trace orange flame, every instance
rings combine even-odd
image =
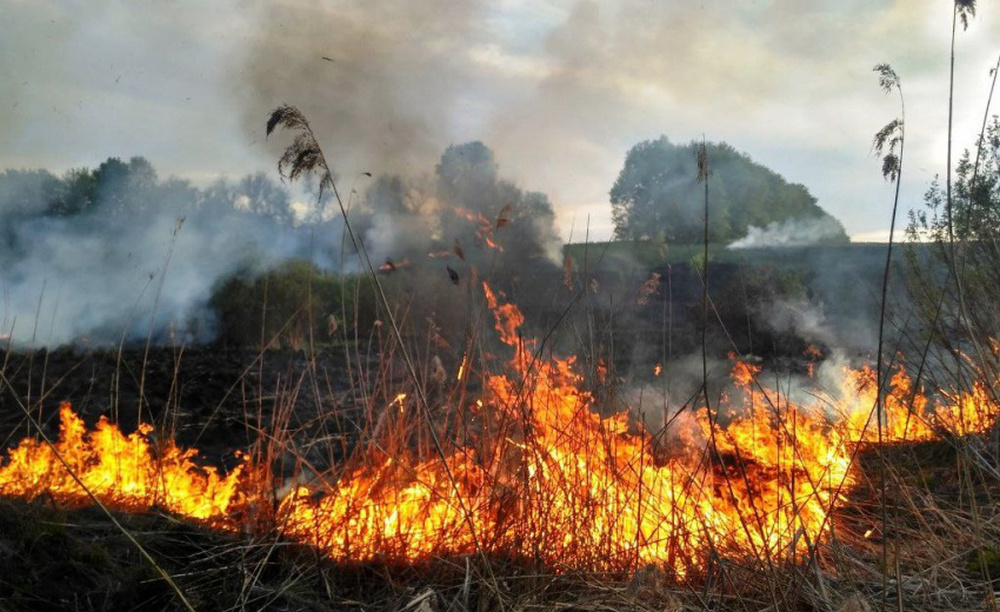
[[[842,388],[800,404],[759,384],[759,367],[736,360],[731,372],[736,388],[711,414],[703,407],[676,418],[672,437],[658,440],[627,414],[599,416],[572,359],[544,359],[533,355],[535,344],[519,334],[524,316],[484,284],[483,290],[501,340],[514,349],[507,374],[485,376],[486,393],[463,408],[483,424],[478,442],[445,448],[431,458],[404,453],[390,457],[374,443],[325,487],[299,487],[279,502],[275,518],[289,537],[314,545],[336,560],[408,560],[478,551],[516,555],[561,568],[623,570],[656,563],[682,576],[703,567],[710,554],[767,560],[795,558],[829,535],[831,514],[857,479],[850,459],[858,442],[928,439],[945,429],[960,434],[984,431],[999,414],[985,389],[933,403],[915,391],[902,368],[894,374],[884,399],[882,419],[872,415],[876,397],[875,373],[869,368],[845,372]],[[234,530],[249,507],[271,505],[248,481],[254,467],[246,460],[226,476],[194,463],[195,452],[178,449],[172,442],[155,443],[148,425],[127,436],[103,419],[91,433],[64,403],[59,439],[53,448],[29,437],[9,452],[0,472],[0,495],[32,499],[44,493],[72,503],[87,503],[87,496],[56,457],[57,453],[96,497],[111,506],[136,512],[158,506],[176,514]],[[408,396],[400,394],[386,408],[398,413]]]
[[[476,225],[476,237],[484,243],[489,248],[494,250],[503,251],[502,246],[497,243],[494,237],[494,223],[480,213],[469,210],[463,207],[456,206],[454,209],[456,215]],[[496,228],[498,229],[503,226],[498,222]]]
[[[84,486],[106,505],[123,510],[144,510],[158,506],[178,515],[207,521],[220,520],[225,522],[230,513],[247,502],[239,483],[244,465],[238,466],[226,476],[221,476],[214,468],[197,466],[193,460],[197,453],[192,450],[181,450],[169,440],[157,447],[151,443],[151,426],[142,424],[137,432],[127,436],[103,417],[92,432],[87,432],[82,420],[66,402],[60,405],[61,426],[58,439],[52,447],[32,438],[26,438],[15,448],[9,451],[6,464],[0,468],[0,496],[34,498],[45,492],[71,503],[86,503],[90,498],[68,471],[67,466]]]

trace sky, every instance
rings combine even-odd
[[[608,194],[632,145],[665,134],[672,142],[725,141],[794,182],[803,184],[859,241],[886,237],[893,195],[870,148],[873,134],[900,112],[899,98],[881,92],[872,66],[886,61],[900,74],[906,106],[907,143],[902,189],[903,208],[917,207],[933,177],[945,171],[951,2],[923,0],[785,0],[674,2],[651,0],[268,0],[0,0],[0,168],[45,168],[57,173],[79,166],[94,167],[108,157],[145,156],[165,176],[175,175],[202,185],[220,176],[234,178],[262,170],[274,176],[283,141],[263,135],[268,111],[283,103],[299,107],[309,118],[341,182],[363,189],[365,173],[429,174],[446,146],[479,139],[494,151],[501,174],[525,189],[548,193],[564,240],[604,239],[613,233]],[[981,1],[967,31],[959,29],[956,53],[955,151],[970,145],[982,121],[994,66],[1000,53],[1000,7]]]

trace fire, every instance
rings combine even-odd
[[[400,261],[394,261],[388,257],[384,263],[378,267],[379,272],[388,274],[394,272],[399,269],[410,265],[408,260],[404,259]]]
[[[685,409],[666,436],[656,436],[627,414],[600,416],[573,359],[547,359],[535,354],[536,344],[522,335],[523,314],[484,283],[483,290],[501,340],[513,350],[505,374],[485,374],[483,397],[470,399],[464,410],[479,424],[475,441],[460,445],[444,438],[434,455],[406,452],[391,456],[374,440],[322,487],[301,486],[279,500],[267,499],[253,480],[258,468],[246,459],[226,476],[196,463],[196,453],[155,439],[148,425],[127,436],[104,419],[89,433],[67,404],[61,407],[62,426],[54,448],[29,437],[9,451],[0,471],[0,495],[32,499],[46,494],[65,503],[88,503],[89,497],[61,463],[59,456],[95,497],[120,510],[141,511],[155,507],[228,529],[238,529],[253,507],[276,508],[273,518],[287,537],[311,544],[337,560],[410,560],[478,552],[514,555],[560,569],[621,570],[656,564],[683,576],[700,570],[711,554],[763,561],[794,560],[830,534],[831,516],[858,477],[851,461],[858,443],[928,439],[945,430],[961,435],[985,430],[999,414],[986,391],[934,401],[916,392],[904,369],[895,371],[884,394],[881,418],[873,412],[877,397],[875,373],[869,368],[844,372],[841,389],[815,395],[800,404],[759,384],[759,366],[735,360],[732,372],[735,387],[720,406]],[[399,419],[410,396],[400,393],[385,407]]]
[[[7,460],[0,470],[0,496],[34,498],[45,493],[69,503],[86,503],[90,498],[80,483],[103,503],[116,509],[138,511],[159,507],[177,515],[205,521],[225,523],[232,511],[247,502],[245,492],[239,487],[244,466],[240,465],[223,477],[212,467],[200,467],[193,461],[197,454],[194,450],[182,450],[169,440],[158,446],[153,443],[151,426],[144,424],[133,434],[126,436],[103,417],[92,432],[87,432],[82,420],[66,402],[60,405],[61,426],[58,439],[52,447],[30,437],[8,452]],[[71,470],[79,482],[67,471]]]
[[[494,236],[494,228],[498,229],[509,222],[505,216],[509,211],[509,207],[505,207],[497,221],[496,225],[480,213],[472,211],[460,206],[455,206],[454,211],[457,216],[468,221],[476,226],[476,237],[489,248],[498,251],[503,251],[502,246],[498,244]]]

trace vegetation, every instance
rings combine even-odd
[[[0,217],[12,221],[44,216],[57,217],[71,217],[88,214],[109,218],[122,214],[151,212],[152,207],[161,207],[179,215],[197,210],[238,211],[269,217],[285,225],[292,222],[291,198],[286,190],[262,173],[247,176],[235,183],[221,179],[204,189],[195,188],[187,181],[171,177],[161,182],[151,162],[142,157],[133,157],[126,162],[112,156],[94,169],[82,168],[72,169],[59,178],[46,170],[20,170],[8,169],[0,173]]]
[[[910,248],[907,254],[910,265],[910,288],[917,301],[925,338],[933,346],[943,349],[946,354],[966,353],[973,367],[973,376],[964,378],[967,385],[982,376],[994,378],[1000,373],[1000,355],[996,341],[997,334],[996,321],[1000,319],[1000,194],[1000,118],[994,116],[977,140],[975,149],[963,152],[955,169],[951,205],[949,209],[947,189],[935,181],[925,195],[924,208],[911,212],[907,233],[911,239],[929,241],[929,246],[919,250]],[[956,364],[949,359],[942,359],[935,364],[957,380]]]
[[[703,230],[702,187],[697,181],[698,174],[696,150],[701,144],[675,145],[663,136],[636,144],[628,153],[624,165],[610,193],[616,237],[623,239],[649,239],[661,243],[701,243]],[[727,243],[746,236],[749,226],[762,227],[772,223],[796,219],[831,219],[837,228],[826,238],[829,243],[845,243],[848,238],[842,227],[817,205],[817,201],[804,186],[787,182],[783,177],[755,162],[726,143],[706,143],[706,153],[712,164],[712,210],[708,230],[710,241]]]
[[[0,606],[15,609],[133,609],[152,607],[215,610],[284,609],[367,609],[411,612],[558,609],[870,611],[876,601],[885,609],[996,609],[995,587],[1000,560],[1000,481],[996,432],[960,430],[926,420],[920,404],[969,391],[969,410],[978,415],[1000,404],[996,382],[1000,376],[1000,211],[1000,117],[986,121],[973,151],[964,154],[944,185],[928,190],[925,209],[912,214],[908,234],[931,242],[908,250],[922,342],[912,389],[888,385],[894,357],[878,331],[876,399],[861,427],[878,427],[877,436],[851,440],[858,485],[830,495],[839,504],[829,540],[810,541],[802,496],[788,495],[789,526],[766,531],[759,516],[760,478],[781,474],[779,488],[826,479],[764,462],[769,451],[796,462],[812,429],[792,406],[804,389],[777,371],[771,392],[748,366],[748,411],[763,417],[755,433],[778,432],[759,456],[746,456],[719,424],[735,417],[698,408],[719,406],[710,390],[707,349],[710,324],[741,354],[785,341],[758,334],[772,304],[809,299],[810,279],[799,267],[761,255],[753,267],[743,266],[747,252],[724,248],[749,227],[792,218],[826,216],[807,191],[762,168],[725,144],[676,147],[663,138],[635,146],[612,192],[619,242],[566,247],[565,299],[549,305],[564,311],[538,346],[507,330],[518,359],[504,364],[480,334],[494,323],[477,285],[501,268],[524,274],[544,258],[553,239],[551,206],[544,195],[524,191],[498,177],[492,154],[481,142],[448,147],[433,175],[420,184],[389,176],[377,177],[351,214],[305,116],[282,106],[268,120],[268,134],[280,125],[296,135],[278,166],[289,180],[318,173],[317,211],[332,191],[363,274],[332,273],[305,258],[245,267],[218,282],[210,300],[223,345],[255,348],[253,362],[224,393],[251,388],[270,348],[300,348],[304,357],[269,389],[246,396],[240,410],[196,415],[253,433],[247,479],[260,488],[260,498],[231,518],[240,528],[221,536],[152,512],[109,525],[104,514],[63,508],[51,495],[27,504],[0,500]],[[477,541],[469,554],[400,566],[379,558],[362,565],[336,565],[316,550],[290,543],[276,508],[306,478],[317,500],[374,465],[383,477],[356,499],[432,486],[447,492],[493,484],[500,499],[536,499],[537,522],[507,527],[552,535],[558,499],[582,509],[571,524],[591,526],[605,518],[604,485],[565,488],[566,498],[528,497],[546,477],[533,467],[566,455],[589,476],[609,468],[618,477],[640,476],[621,512],[648,502],[647,475],[669,463],[680,447],[666,425],[708,411],[709,434],[696,459],[714,475],[705,491],[740,500],[740,534],[792,543],[735,557],[710,542],[704,552],[670,547],[669,556],[701,555],[684,573],[640,564],[638,555],[609,559],[612,541],[599,542],[589,567],[612,568],[599,574],[546,565],[547,550],[510,558],[485,554]],[[169,201],[192,214],[250,215],[284,227],[296,224],[286,191],[262,175],[198,190],[181,181],[160,182],[148,161],[135,158],[57,177],[42,171],[9,171],[0,176],[0,214],[5,222],[132,215]],[[604,358],[619,351],[616,322],[636,313],[660,324],[639,330],[661,351],[674,329],[674,314],[647,299],[668,294],[680,276],[687,285],[685,336],[702,331],[699,397],[676,402],[663,390],[664,428],[648,427],[648,455],[617,461],[641,425],[632,415],[606,421],[588,412],[612,408],[622,381]],[[616,425],[607,436],[567,453],[541,453],[531,412],[548,398],[529,394],[560,333],[581,346],[580,375],[568,396],[580,403],[551,432],[565,443],[575,423]],[[69,384],[42,359],[6,357],[1,368],[4,406],[23,413],[22,430],[50,431],[43,408]],[[469,440],[492,426],[512,448],[510,478],[494,481],[470,465]],[[900,186],[903,118],[881,129],[874,144],[886,178]],[[881,446],[886,406],[891,405],[935,437]],[[157,452],[186,415],[180,402],[166,402],[148,438]],[[891,245],[868,274],[881,274],[881,322],[887,320]],[[346,364],[332,374],[320,370],[314,355],[329,342]],[[933,392],[918,397],[931,347],[941,349]],[[450,342],[434,311],[443,303],[462,311]],[[139,379],[137,395],[145,394],[146,356],[138,367],[121,366],[113,378]],[[443,260],[410,275],[402,260],[435,251]],[[411,472],[441,458],[440,482],[418,482]],[[482,391],[499,375],[509,376],[506,404]],[[179,348],[166,372],[171,395],[187,385],[178,375]],[[698,516],[683,526],[700,539],[717,517]],[[406,330],[414,318],[429,329],[420,352]],[[1,247],[12,254],[24,246],[8,222]],[[826,248],[840,255],[860,249],[838,234]],[[553,547],[585,540],[583,528],[548,540]],[[887,92],[899,89],[897,75],[886,66],[879,71]],[[385,216],[401,223],[399,235],[379,236]],[[782,350],[818,358],[819,352],[801,342]],[[975,3],[959,1],[954,16],[966,23]],[[482,398],[495,411],[468,413],[462,409]],[[398,250],[384,260],[371,256],[382,243]],[[10,383],[14,371],[28,379],[27,393]],[[617,273],[623,300],[604,284]],[[666,387],[673,372],[658,369],[653,376]],[[696,479],[694,470],[676,478],[682,489]],[[412,303],[414,295],[429,299],[427,312]],[[638,383],[640,395],[662,390]],[[638,263],[638,279],[622,262]],[[136,551],[156,557],[149,565]]]
[[[304,350],[342,342],[356,331],[364,338],[371,332],[377,316],[374,295],[370,284],[363,277],[351,276],[342,278],[321,270],[309,261],[298,259],[288,261],[266,272],[238,274],[223,280],[212,296],[210,304],[217,318],[217,342],[226,346]],[[352,321],[342,321],[344,311],[353,313]]]

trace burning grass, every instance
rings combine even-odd
[[[704,406],[669,415],[669,427],[651,433],[627,413],[601,417],[571,359],[546,358],[519,330],[524,320],[519,310],[483,285],[498,335],[512,356],[473,373],[464,361],[462,378],[482,381],[482,394],[461,396],[456,410],[435,417],[418,394],[399,393],[386,404],[347,460],[322,471],[292,452],[315,477],[274,482],[273,457],[293,444],[276,426],[262,436],[270,452],[249,452],[225,475],[199,461],[195,450],[183,450],[145,425],[127,436],[105,419],[89,432],[68,404],[62,406],[60,434],[53,446],[29,437],[10,450],[0,470],[0,494],[9,498],[52,501],[61,506],[82,506],[96,500],[115,510],[137,512],[161,511],[242,537],[271,536],[274,547],[289,540],[304,543],[339,565],[363,563],[395,567],[434,564],[434,560],[471,559],[496,589],[495,561],[506,558],[522,571],[569,576],[630,576],[667,585],[710,585],[722,579],[734,582],[712,593],[734,593],[779,605],[789,584],[810,585],[819,600],[833,601],[828,584],[854,572],[843,565],[877,558],[876,550],[892,537],[894,575],[925,573],[900,552],[925,529],[947,548],[949,528],[976,527],[974,540],[994,532],[985,514],[952,512],[944,504],[991,508],[990,482],[958,479],[967,490],[942,503],[926,483],[907,482],[907,461],[885,458],[889,448],[912,448],[903,442],[949,440],[954,458],[968,474],[981,474],[981,459],[963,439],[988,430],[999,412],[984,390],[957,398],[916,394],[904,370],[896,371],[881,419],[875,419],[875,376],[871,370],[844,371],[841,389],[815,393],[809,402],[761,386],[756,366],[734,361],[732,390],[712,413]],[[893,482],[892,523],[875,510],[887,507],[872,480],[873,472]],[[970,563],[990,570],[992,548],[979,546],[980,558],[949,560],[949,567]],[[875,456],[879,469],[866,469],[862,458]],[[801,578],[812,567],[817,578]]]

